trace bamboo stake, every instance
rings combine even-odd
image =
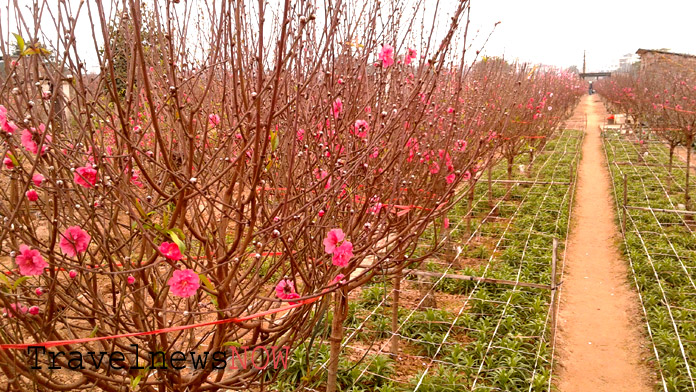
[[[434,277],[439,278],[441,277],[453,279],[473,281],[483,283],[498,284],[537,288],[551,290],[551,286],[549,285],[508,280],[489,278],[478,277],[466,275],[452,274],[448,274],[436,272],[414,270],[404,270],[405,275],[411,274],[421,276]]]
[[[622,232],[625,237],[626,231],[627,209],[627,176],[628,175],[624,174],[623,183],[623,205],[622,212],[623,216],[622,221]]]
[[[488,194],[489,208],[492,209],[493,207],[492,183],[492,165],[489,163],[487,176],[488,174]]]
[[[621,161],[617,162],[614,162],[614,164],[620,166],[622,165],[639,166],[663,167],[665,165],[659,164],[653,164],[645,162],[626,162]],[[675,168],[687,168],[687,166],[685,165],[673,165],[670,167]]]
[[[518,180],[503,180],[497,179],[499,180],[492,180],[492,182],[497,183],[503,183],[514,184],[512,183],[521,184],[528,184],[549,185],[572,185],[572,183],[571,182],[567,182],[545,181],[540,181]]]
[[[556,315],[558,306],[556,276],[557,254],[558,241],[557,238],[553,238],[552,258],[551,267],[551,338],[551,342],[555,342],[555,338],[557,323]]]
[[[624,206],[625,209],[629,209],[645,211],[661,212],[670,213],[684,214],[689,215],[696,214],[696,211],[682,210],[665,209],[635,206]]]
[[[391,326],[392,330],[391,347],[391,353],[398,356],[399,339],[398,341],[399,317],[398,311],[399,309],[399,302],[401,282],[401,275],[397,274],[394,278],[393,298],[392,309],[392,313]]]

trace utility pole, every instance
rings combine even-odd
[[[583,74],[586,73],[586,51],[584,51],[583,54],[583,66],[582,70]]]

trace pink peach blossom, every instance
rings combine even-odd
[[[220,122],[220,116],[216,114],[213,114],[211,113],[208,118],[209,119],[209,123],[212,127],[216,127]]]
[[[404,60],[404,64],[409,65],[413,59],[414,59],[417,57],[417,53],[415,49],[409,48],[407,50],[408,52]]]
[[[346,241],[333,250],[332,264],[341,267],[345,267],[353,256],[353,246],[351,242]]]
[[[83,166],[85,167],[80,167],[75,170],[73,181],[77,184],[87,188],[92,188],[96,183],[98,178],[98,174],[96,170],[90,166]]]
[[[6,317],[11,318],[18,314],[26,314],[28,310],[27,307],[21,304],[17,303],[10,304],[11,309],[3,308],[2,307],[2,311]]]
[[[330,287],[332,285],[343,283],[344,282],[342,282],[345,277],[345,275],[343,274],[339,274],[329,283]]]
[[[19,268],[20,274],[26,276],[37,276],[41,275],[46,267],[48,267],[48,263],[43,258],[38,250],[29,248],[28,246],[23,244],[19,247],[20,254],[15,257],[15,261]]]
[[[32,315],[38,315],[40,311],[39,307],[37,306],[31,306],[28,310],[28,312]]]
[[[338,119],[343,110],[343,104],[339,96],[334,102],[332,106],[332,113],[335,119]]]
[[[305,131],[304,129],[299,129],[296,134],[298,141],[302,141],[304,137]]]
[[[91,237],[88,233],[78,226],[70,226],[62,235],[59,245],[63,253],[70,257],[74,257],[78,254],[85,252],[87,250]]]
[[[14,168],[14,164],[10,156],[8,155],[6,155],[3,160],[3,163],[7,169],[12,169]]]
[[[34,202],[38,200],[38,195],[36,191],[32,189],[29,189],[25,194],[25,195],[29,201]]]
[[[325,249],[325,253],[331,254],[336,250],[337,244],[343,240],[345,236],[344,232],[340,229],[333,229],[328,232],[326,237],[323,242]]]
[[[32,175],[32,180],[34,184],[36,187],[40,187],[45,179],[45,178],[42,174],[38,173],[34,173],[33,177]]]
[[[159,247],[159,251],[167,258],[174,261],[179,261],[182,257],[182,255],[179,248],[177,244],[172,242],[163,242]]]
[[[170,287],[170,291],[176,296],[186,298],[194,295],[200,286],[200,277],[193,270],[187,269],[173,271],[173,276],[169,279],[167,283]]]
[[[279,299],[283,299],[283,300],[299,298],[300,297],[298,293],[296,293],[294,284],[292,280],[285,278],[287,279],[283,279],[276,285],[275,290],[276,295]]]
[[[382,66],[386,68],[394,64],[394,57],[393,59],[394,52],[394,48],[388,44],[383,46],[378,56],[379,60],[383,61],[382,62]]]
[[[134,284],[136,279],[135,278],[134,276],[130,275],[127,277],[127,281],[129,285],[130,285]]]
[[[446,180],[447,184],[452,184],[456,178],[456,177],[454,173],[452,173],[446,177]]]
[[[44,154],[47,149],[48,149],[48,145],[51,141],[51,136],[47,134],[43,137],[42,135],[45,131],[45,125],[40,123],[38,131],[36,128],[24,129],[21,136],[21,140],[22,144],[26,150],[34,154],[39,154],[39,149],[38,147],[42,137],[44,138],[44,142],[42,146],[40,155]]]
[[[77,271],[73,270],[70,270],[69,272],[69,276],[71,279],[75,279],[76,278],[78,274]]]
[[[11,135],[17,130],[17,126],[11,121],[8,121],[7,114],[7,110],[4,106],[0,105],[0,129],[10,135]]]
[[[354,131],[355,135],[361,138],[363,138],[367,137],[367,131],[369,131],[369,124],[364,120],[360,119],[355,121],[354,127]]]

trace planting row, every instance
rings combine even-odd
[[[552,381],[553,349],[551,326],[551,290],[511,285],[499,285],[444,276],[442,273],[551,285],[552,238],[559,238],[562,248],[567,231],[573,192],[571,173],[578,162],[582,133],[578,131],[563,131],[546,143],[543,150],[534,155],[533,165],[528,154],[518,159],[513,173],[509,173],[507,161],[497,165],[491,173],[493,181],[512,176],[529,184],[492,183],[492,197],[485,177],[478,181],[471,202],[467,194],[448,214],[448,237],[441,237],[438,230],[431,229],[425,232],[420,242],[443,241],[440,251],[425,261],[418,269],[427,273],[411,273],[399,282],[397,307],[393,279],[379,279],[348,298],[346,329],[339,364],[339,389],[346,391],[449,391],[472,390],[540,391],[550,389]],[[327,373],[329,328],[334,313],[329,312],[324,327],[315,330],[315,338],[292,355],[289,371],[278,372],[278,390],[295,390],[298,383],[305,390],[322,390]],[[398,342],[397,355],[393,352],[395,338]],[[441,220],[437,226],[447,225]]]
[[[683,212],[685,208],[684,190],[686,182],[686,171],[682,164],[672,167],[670,147],[662,142],[662,137],[647,132],[639,137],[625,132],[605,132],[604,146],[612,177],[614,193],[621,224],[625,225],[623,250],[630,263],[632,280],[638,290],[653,354],[652,366],[658,370],[659,390],[670,391],[696,391],[693,372],[696,365],[696,325],[693,321],[696,307],[696,241],[694,216]],[[624,210],[624,197],[628,208]]]

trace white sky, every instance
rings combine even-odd
[[[472,0],[471,24],[469,37],[474,49],[479,49],[497,21],[501,21],[484,49],[483,54],[494,56],[504,55],[506,59],[565,67],[575,65],[581,70],[583,50],[587,50],[587,71],[596,71],[616,68],[619,58],[640,48],[652,49],[665,48],[675,52],[696,54],[696,0],[586,0]],[[78,18],[78,47],[81,41],[85,50],[84,57],[90,70],[94,70],[96,63],[95,55],[88,53],[94,51],[94,45],[91,41],[90,26],[85,14]],[[0,6],[3,39],[10,39],[10,32],[14,32],[11,14],[5,4]],[[439,0],[442,7],[440,26],[448,25],[448,10],[453,10],[459,0]],[[32,4],[33,0],[17,0],[21,8],[27,10],[26,6]],[[425,0],[427,15],[434,6],[435,0]],[[416,0],[400,0],[402,4],[412,4]],[[267,0],[273,7],[279,0]],[[76,6],[80,0],[67,0]],[[472,39],[478,30],[478,39]],[[10,20],[10,28],[8,32],[8,15]],[[391,0],[381,0],[385,3]]]
[[[675,52],[696,54],[696,1],[690,0],[526,0],[472,0],[472,24],[488,32],[496,21],[501,21],[485,50],[488,55],[503,55],[507,58],[563,67],[575,65],[581,70],[583,50],[587,50],[587,71],[597,71],[618,66],[618,60],[622,55],[635,52],[638,48],[653,49],[666,48]]]

